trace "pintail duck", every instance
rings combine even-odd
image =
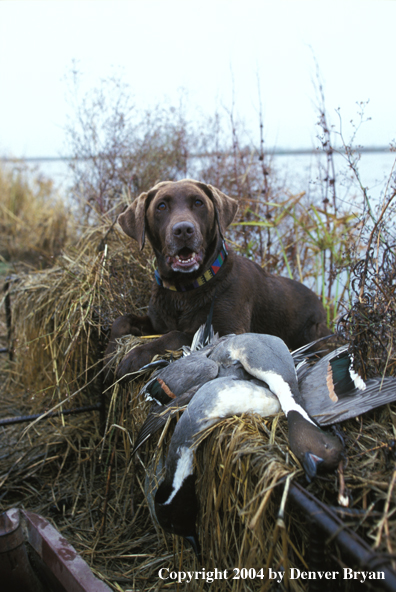
[[[211,352],[209,361],[228,375],[210,379],[197,389],[188,406],[176,426],[167,455],[165,477],[155,495],[155,512],[159,523],[166,531],[185,537],[192,545],[199,558],[200,553],[195,523],[198,510],[195,488],[193,464],[194,453],[197,445],[197,434],[218,422],[223,418],[245,412],[258,413],[263,416],[274,415],[282,408],[290,421],[289,430],[296,435],[301,428],[295,418],[301,416],[303,422],[312,424],[312,432],[318,431],[311,444],[306,442],[305,446],[310,455],[313,445],[316,456],[326,457],[327,451],[332,463],[337,462],[342,449],[340,440],[332,435],[323,433],[309,417],[296,399],[300,399],[294,361],[288,349],[282,340],[274,336],[251,334],[244,334],[223,339]],[[291,438],[291,446],[293,450],[296,438]],[[332,454],[336,457],[333,462]],[[296,431],[293,427],[296,422]]]
[[[317,357],[318,351],[312,349],[322,339],[306,345],[291,353],[296,369],[302,405],[307,412],[320,426],[328,426],[357,416],[396,399],[396,379],[392,377],[380,377],[364,380],[353,370],[353,358],[348,352],[348,346],[340,347],[321,358]],[[225,375],[249,379],[253,378],[244,369],[242,364],[235,363],[231,365],[218,354],[224,351],[224,345],[212,354],[215,346],[235,336],[231,335],[219,339],[215,337],[215,342],[204,348],[198,354],[193,350],[193,356],[188,360],[184,357],[171,364],[160,360],[147,365],[147,368],[161,367],[140,391],[139,395],[145,394],[147,398],[157,403],[153,407],[136,440],[134,452],[153,434],[166,423],[168,415],[185,408],[192,397],[205,382]],[[255,340],[258,334],[246,334]],[[168,367],[166,371],[162,369],[164,365]],[[185,348],[190,355],[190,348]]]
[[[243,334],[219,339],[217,343],[172,364],[160,372],[160,378],[171,391],[169,402],[161,407],[162,417],[157,414],[149,417],[138,439],[137,448],[170,413],[188,403],[187,409],[177,424],[168,453],[165,478],[158,489],[155,498],[155,509],[159,522],[164,529],[187,538],[197,552],[198,546],[195,528],[195,520],[198,508],[194,489],[193,458],[197,433],[228,416],[245,412],[255,412],[265,416],[273,415],[282,409],[288,420],[290,448],[303,465],[308,481],[315,476],[318,468],[329,470],[336,468],[344,451],[340,438],[322,430],[320,426],[342,421],[385,403],[396,399],[396,378],[372,379],[365,382],[354,372],[346,347],[339,348],[310,366],[307,362],[308,345],[291,354],[282,340],[271,335]],[[193,380],[187,369],[187,364],[195,373]],[[299,361],[297,368],[294,361]]]
[[[374,378],[364,381],[353,369],[353,359],[345,346],[339,348],[310,364],[312,348],[317,342],[302,347],[290,354],[286,348],[280,345],[276,352],[281,361],[277,373],[285,378],[285,360],[291,368],[291,357],[296,368],[298,383],[297,388],[292,381],[295,371],[288,379],[296,394],[295,399],[302,408],[300,414],[305,420],[305,430],[312,433],[312,438],[321,434],[316,429],[312,429],[308,424],[326,426],[347,420],[396,399],[396,381],[394,377]],[[251,380],[256,377],[262,386],[263,380],[258,377],[260,360],[267,354],[262,344],[275,339],[271,336],[254,334],[245,334],[236,336],[228,336],[216,339],[215,343],[178,360],[157,372],[142,391],[156,400],[157,405],[153,408],[142,427],[135,444],[134,453],[153,434],[165,424],[169,416],[183,409],[203,384],[212,380],[226,376],[242,379]],[[295,427],[301,423],[300,417],[292,414],[288,420],[292,427],[289,437],[293,442],[295,433],[299,434],[299,429]],[[308,478],[312,478],[315,474],[312,457],[305,457],[304,467]],[[317,462],[321,469],[330,469],[335,464],[319,456]],[[249,353],[239,360],[236,343],[244,343]],[[284,344],[278,337],[278,344]],[[307,421],[305,415],[311,416]],[[296,448],[301,451],[301,445]]]
[[[195,492],[195,483],[193,463],[198,433],[220,421],[220,419],[243,411],[267,415],[275,414],[279,409],[279,403],[277,397],[266,388],[249,381],[224,377],[207,382],[198,389],[178,423],[173,434],[167,456],[165,477],[155,495],[155,511],[159,524],[168,532],[182,536],[190,542],[196,554],[200,558],[200,552],[195,522],[198,511],[198,504]]]
[[[282,340],[273,336],[247,333],[242,335],[233,335],[217,339],[215,343],[176,361],[160,371],[148,384],[156,385],[161,394],[157,399],[158,406],[154,407],[141,429],[136,442],[134,452],[154,433],[164,425],[169,416],[185,407],[201,387],[208,382],[226,376],[236,379],[257,380],[259,385],[269,387],[272,392],[279,395],[280,407],[288,418],[290,447],[303,464],[308,479],[313,479],[317,467],[328,471],[338,464],[338,446],[328,446],[332,435],[320,430],[318,426],[327,426],[354,417],[396,399],[396,377],[379,377],[364,381],[353,369],[353,361],[346,346],[341,347],[310,365],[312,344],[305,345],[291,354]],[[277,362],[272,376],[264,371],[271,359]],[[311,445],[311,453],[305,448],[304,443]],[[287,391],[293,393],[287,397]]]

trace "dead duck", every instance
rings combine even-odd
[[[226,342],[221,343],[212,354],[212,359],[222,360],[223,364],[241,363],[245,371],[250,375],[263,382],[278,399],[280,407],[286,416],[288,423],[289,446],[301,463],[305,471],[307,479],[311,480],[316,474],[317,469],[320,464],[321,469],[328,470],[336,468],[341,458],[343,446],[339,438],[328,432],[322,431],[317,423],[310,415],[299,388],[294,360],[285,343],[277,337],[268,335],[243,334],[231,338]]]
[[[185,538],[190,542],[199,557],[199,548],[195,525],[198,507],[195,491],[193,460],[198,440],[197,434],[218,422],[223,418],[245,412],[257,413],[263,416],[269,416],[277,413],[282,408],[288,418],[291,447],[305,464],[305,470],[312,473],[311,464],[316,469],[316,458],[330,467],[337,466],[342,449],[341,441],[331,434],[322,433],[298,402],[300,398],[294,362],[292,356],[283,341],[276,337],[266,335],[244,334],[222,341],[212,352],[211,357],[226,374],[230,368],[234,375],[217,377],[206,382],[196,390],[175,429],[167,455],[165,477],[155,495],[155,511],[159,524],[167,531]],[[298,435],[306,429],[304,424],[310,425],[306,442],[292,435]]]
[[[336,467],[340,460],[343,449],[340,439],[332,434],[321,430],[318,424],[307,411],[299,387],[294,360],[285,343],[277,337],[269,335],[257,335],[248,333],[232,337],[218,344],[211,354],[211,360],[219,362],[225,368],[231,368],[236,364],[241,364],[245,372],[259,381],[269,389],[278,399],[280,408],[287,416],[290,448],[300,461],[309,480],[316,476],[316,470],[319,465],[325,470],[330,470]]]
[[[319,359],[315,356],[313,364],[311,350],[318,342],[314,342],[294,351],[291,355],[296,366],[299,393],[297,400],[310,417],[321,426],[328,426],[359,415],[396,399],[396,379],[392,377],[378,377],[363,381],[353,368],[353,358],[348,352],[347,346],[340,347]],[[182,358],[170,365],[164,370],[159,370],[155,376],[141,392],[150,393],[151,385],[157,385],[151,392],[161,393],[152,397],[157,401],[142,427],[135,444],[134,453],[153,434],[165,424],[169,416],[184,408],[202,385],[209,381],[222,376],[231,376],[235,378],[252,379],[257,362],[254,359],[265,354],[259,348],[260,340],[267,340],[267,336],[261,337],[257,334],[245,334],[237,336],[224,337],[188,358]],[[249,343],[250,362],[244,365],[238,357],[235,343]],[[291,432],[292,441],[298,430],[294,428]],[[301,421],[296,416],[291,427]],[[318,433],[314,428],[312,436]],[[321,468],[328,468],[326,462]]]
[[[194,338],[192,346],[185,351],[183,357],[170,364],[166,362],[166,368],[160,367],[141,390],[139,395],[144,394],[149,400],[153,400],[154,404],[136,439],[133,454],[137,451],[153,434],[164,426],[169,417],[184,409],[201,386],[212,380],[227,376],[236,379],[255,380],[249,365],[238,359],[235,353],[235,343],[249,343],[249,347],[252,351],[263,343],[268,343],[272,336],[255,334],[231,335],[220,338],[212,334],[209,340],[204,337],[208,335],[208,326],[202,326]],[[309,351],[316,343],[301,347],[292,354],[294,363],[309,359]],[[281,339],[277,338],[279,344],[283,344],[282,349],[290,364],[290,354]],[[265,349],[259,355],[266,356]],[[261,386],[267,386],[260,381]]]
[[[145,395],[146,399],[154,401],[153,406],[137,437],[134,447],[134,454],[153,434],[164,426],[169,416],[177,413],[186,407],[199,388],[208,382],[218,378],[229,376],[235,378],[250,380],[254,379],[244,369],[241,363],[223,365],[220,359],[212,360],[210,356],[220,341],[215,345],[211,345],[198,352],[194,352],[187,357],[180,358],[165,368],[155,372],[153,376],[141,390],[138,396]],[[221,339],[229,339],[229,337]]]
[[[177,424],[168,453],[165,478],[158,489],[155,498],[155,509],[159,523],[165,530],[185,537],[193,545],[194,549],[198,549],[195,523],[198,506],[195,494],[193,467],[193,457],[198,433],[229,415],[247,412],[255,412],[265,416],[272,415],[282,409],[288,420],[290,448],[302,463],[308,480],[315,476],[318,468],[329,470],[336,468],[342,456],[343,446],[339,438],[330,433],[323,431],[310,416],[315,407],[318,419],[326,425],[355,415],[396,398],[396,378],[384,379],[381,390],[381,379],[372,379],[366,383],[354,372],[346,348],[340,348],[329,354],[310,367],[303,361],[297,369],[300,379],[298,383],[293,357],[282,340],[273,336],[250,334],[242,334],[222,341],[210,354],[210,359],[218,363],[224,369],[242,366],[243,370],[251,379],[245,380],[240,377],[217,377],[192,391],[187,409]],[[313,395],[319,392],[319,399],[324,401],[325,414],[321,410],[321,405]],[[337,405],[337,414],[331,409],[331,405]],[[359,402],[358,407],[352,403],[355,399]]]
[[[200,551],[196,527],[196,519],[198,511],[198,504],[196,496],[193,463],[195,450],[197,446],[197,433],[217,423],[220,419],[243,411],[268,415],[276,413],[279,409],[279,402],[276,396],[264,386],[260,386],[254,382],[224,377],[207,382],[198,389],[178,423],[173,434],[167,456],[165,477],[158,488],[154,500],[157,519],[162,528],[168,532],[184,537],[192,546],[199,559]]]

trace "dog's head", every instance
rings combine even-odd
[[[118,221],[125,233],[137,241],[141,250],[143,248],[146,234],[155,251],[161,275],[170,277],[174,272],[197,274],[203,268],[218,242],[219,237],[222,238],[226,229],[235,217],[238,206],[237,201],[229,197],[211,185],[187,179],[175,182],[160,182],[147,193],[143,193],[119,216]]]

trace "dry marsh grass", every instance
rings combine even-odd
[[[60,401],[65,392],[70,396],[85,385],[89,384],[101,355],[105,336],[114,317],[131,310],[138,312],[147,304],[151,277],[151,260],[147,253],[129,252],[118,230],[107,224],[104,228],[88,228],[75,246],[71,247],[58,258],[56,266],[15,278],[11,283],[13,347],[15,355],[15,363],[10,371],[30,391],[35,394],[37,405],[42,406],[38,394],[51,392],[51,396]],[[109,231],[106,244],[102,244],[103,236]]]

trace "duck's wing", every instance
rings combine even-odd
[[[320,425],[329,425],[343,421],[369,411],[382,405],[392,402],[396,400],[396,378],[392,377],[386,377],[384,378],[374,378],[366,381],[366,389],[362,391],[356,389],[347,396],[341,398],[336,402],[331,402],[327,404],[326,408],[319,409],[317,413],[313,413],[307,408],[308,413],[312,414]]]
[[[154,375],[142,389],[139,394],[144,394],[159,404],[166,404],[172,399],[181,395],[195,386],[199,386],[216,377],[218,373],[219,367],[217,363],[208,358],[206,352],[204,350],[193,353],[186,357],[180,358],[159,371]]]
[[[132,454],[135,454],[140,447],[154,434],[164,426],[170,417],[181,411],[183,411],[199,388],[199,386],[195,386],[166,405],[154,405],[142,426],[137,437]]]
[[[310,367],[304,366],[299,376],[299,388],[302,400],[302,404],[306,411],[321,425],[329,425],[355,417],[379,406],[396,400],[396,377],[373,378],[365,381],[353,370],[353,359],[345,346],[335,350]]]

